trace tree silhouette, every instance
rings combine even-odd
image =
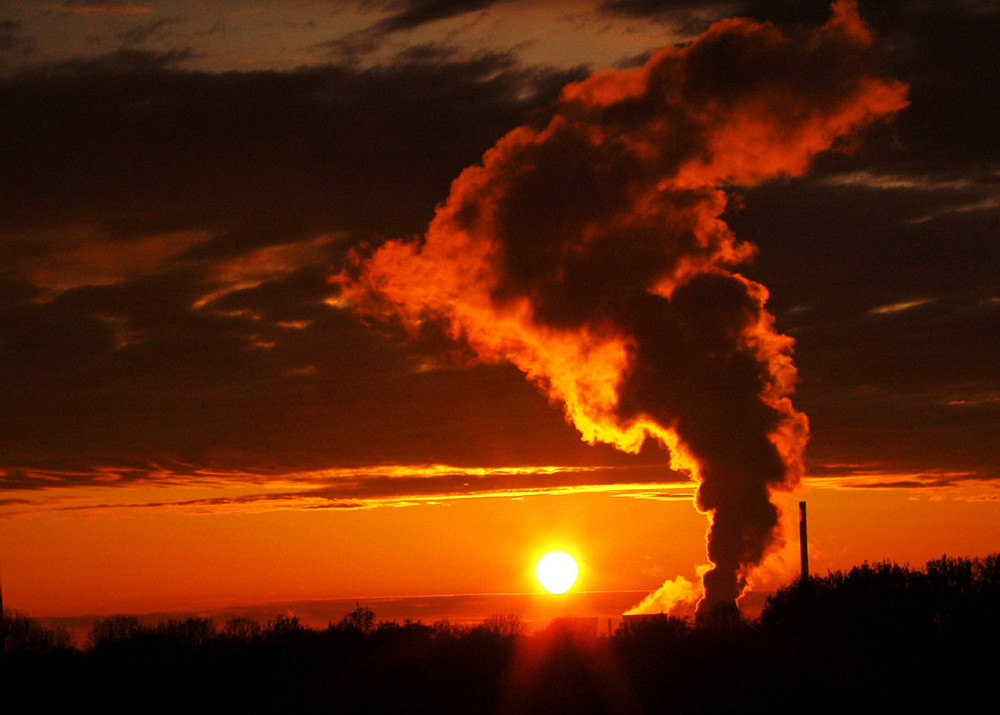
[[[222,637],[247,643],[259,637],[263,634],[263,627],[255,620],[245,616],[237,616],[227,620],[223,625],[219,632]]]
[[[302,631],[303,629],[297,617],[283,614],[280,614],[272,620],[268,622],[265,632],[268,637],[285,637]]]
[[[363,606],[356,602],[356,608],[345,615],[338,625],[339,629],[353,631],[364,634],[368,634],[374,631],[376,626],[376,614],[370,609]]]
[[[6,654],[13,658],[25,655],[41,656],[71,651],[73,647],[70,634],[63,629],[52,629],[44,627],[35,620],[15,610],[5,610],[0,617],[0,639],[5,643]]]
[[[25,616],[7,611],[0,625],[8,636],[10,655],[0,675],[4,712],[62,711],[94,701],[107,713],[152,708],[278,713],[455,712],[498,713],[514,702],[522,712],[551,712],[571,703],[575,712],[780,712],[803,707],[824,710],[852,708],[857,704],[896,711],[973,706],[988,693],[996,673],[991,651],[1000,636],[1000,555],[977,559],[941,557],[920,570],[883,561],[792,583],[770,597],[758,622],[705,613],[695,622],[664,615],[625,620],[612,637],[577,637],[563,622],[529,633],[515,614],[493,614],[474,627],[437,623],[378,621],[373,610],[360,604],[321,632],[303,626],[295,616],[281,615],[263,626],[247,617],[232,618],[219,628],[206,618],[171,619],[152,626],[133,616],[110,616],[96,621],[83,651],[73,650],[66,634],[44,628]]]
[[[503,614],[491,614],[480,623],[480,627],[500,637],[511,638],[523,635],[524,631],[524,624],[519,616],[511,613]]]
[[[147,639],[152,630],[144,625],[137,617],[129,615],[115,615],[100,619],[95,622],[87,638],[87,645],[92,650],[105,650],[130,645],[134,645]]]

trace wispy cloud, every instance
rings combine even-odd
[[[837,174],[826,177],[823,181],[824,185],[842,187],[861,187],[882,190],[899,190],[916,189],[924,191],[963,191],[975,186],[974,182],[967,178],[953,179],[940,179],[928,174],[909,175],[903,174],[881,174],[868,171],[857,171]]]
[[[539,495],[600,494],[648,499],[692,500],[695,486],[685,475],[676,473],[661,465],[630,467],[578,467],[556,466],[481,468],[440,465],[394,465],[363,468],[350,468],[267,476],[227,472],[201,472],[184,475],[161,470],[145,478],[131,470],[104,469],[89,475],[60,472],[33,472],[22,475],[20,495],[0,503],[0,516],[14,516],[46,511],[75,512],[169,508],[198,513],[224,513],[287,510],[332,510],[406,506],[460,500],[490,498],[522,498]],[[94,491],[95,486],[116,486],[120,489]],[[78,480],[88,476],[85,485]]]
[[[324,234],[301,241],[267,246],[218,262],[210,268],[210,279],[220,287],[202,296],[192,306],[199,309],[218,300],[235,291],[258,287],[262,284],[288,275],[301,268],[311,265],[324,265],[330,261],[329,247],[342,236],[336,234]]]
[[[48,296],[82,286],[111,285],[156,272],[171,264],[190,248],[211,238],[211,234],[206,231],[192,230],[139,237],[132,241],[125,242],[101,235],[90,227],[81,227],[75,230],[67,229],[53,233],[52,244],[58,247],[46,254],[28,257],[18,267]]]
[[[937,175],[930,173],[915,174],[883,173],[864,170],[834,174],[825,178],[822,182],[825,186],[852,189],[862,189],[925,197],[927,201],[921,201],[922,212],[906,220],[909,225],[921,224],[947,215],[979,213],[1000,208],[1000,193],[996,181],[996,172],[964,176],[956,176],[953,172]],[[934,208],[927,211],[927,204]]]
[[[897,313],[912,309],[933,302],[928,299],[919,299],[917,300],[903,301],[879,306],[870,310],[869,313],[879,315],[884,315]]]
[[[947,405],[954,407],[981,407],[995,405],[1000,405],[1000,393],[996,392],[988,392],[984,393],[966,395],[962,397],[958,397],[948,400]]]
[[[975,501],[1000,499],[1000,473],[990,473],[974,471],[934,469],[919,471],[898,470],[876,464],[850,464],[833,463],[814,465],[804,482],[809,488],[847,490],[909,490],[926,496],[932,494],[958,500]]]
[[[978,200],[954,204],[944,207],[933,213],[925,214],[911,220],[910,223],[917,224],[926,222],[944,216],[951,214],[969,214],[996,210],[1000,208],[1000,192]]]
[[[348,55],[373,51],[390,35],[400,32],[414,30],[427,24],[483,10],[496,3],[498,0],[465,0],[446,2],[439,0],[401,0],[387,4],[391,12],[374,23],[364,28],[332,41],[322,43],[320,47],[337,50]]]

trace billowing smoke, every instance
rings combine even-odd
[[[779,544],[779,518],[769,492],[796,486],[809,426],[789,400],[796,378],[791,339],[774,331],[765,288],[734,271],[756,249],[738,240],[720,217],[727,205],[726,186],[751,186],[776,177],[802,175],[814,156],[907,105],[905,85],[872,73],[871,37],[851,0],[840,0],[824,27],[792,30],[741,19],[720,21],[689,46],[663,48],[642,67],[600,73],[564,89],[546,124],[513,129],[456,180],[421,240],[389,241],[369,255],[354,254],[338,278],[344,297],[362,311],[392,311],[414,327],[429,319],[443,323],[453,337],[466,341],[483,360],[512,362],[564,408],[586,441],[600,440],[634,452],[650,436],[670,450],[672,467],[689,470],[698,483],[696,506],[710,518],[706,549],[712,566],[703,576],[705,595],[698,610],[736,602],[750,570]]]

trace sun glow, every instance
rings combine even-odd
[[[578,574],[578,567],[574,559],[569,555],[563,552],[551,552],[541,558],[536,567],[536,575],[538,580],[547,591],[553,594],[562,594],[568,591],[576,581]]]

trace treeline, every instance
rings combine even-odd
[[[627,626],[615,636],[615,651],[648,712],[826,712],[877,708],[886,712],[913,712],[978,710],[993,697],[999,660],[995,652],[1000,638],[1000,553],[980,559],[946,558],[929,561],[923,570],[886,562],[859,566],[790,584],[768,599],[759,620],[745,623],[724,610],[695,626],[683,620],[661,616]]]
[[[546,630],[528,636],[517,616],[496,615],[471,628],[439,623],[379,621],[373,611],[361,605],[324,629],[306,628],[289,615],[264,623],[238,617],[219,625],[208,619],[192,618],[147,624],[132,616],[113,616],[96,622],[82,650],[62,631],[46,629],[21,614],[6,612],[1,624],[7,651],[0,680],[0,708],[5,712],[33,712],[96,703],[105,711],[178,710],[275,713],[353,712],[644,712],[657,713],[825,711],[860,706],[924,711],[932,707],[974,705],[991,691],[997,665],[995,650],[1000,631],[1000,554],[980,559],[941,558],[918,570],[890,563],[868,564],[791,584],[770,597],[759,620],[746,621],[724,610],[695,623],[662,615],[627,621],[610,637],[581,633],[578,623],[554,621]]]
[[[338,622],[320,630],[304,627],[295,616],[280,616],[264,624],[242,616],[218,625],[206,618],[188,618],[148,624],[133,616],[112,616],[96,621],[82,649],[74,647],[67,633],[47,630],[19,614],[6,613],[7,655],[0,681],[0,712],[52,712],[90,702],[99,703],[103,712],[170,711],[276,713],[351,712],[419,712],[424,711],[489,712],[497,697],[495,674],[504,670],[522,628],[517,616],[495,615],[470,628],[443,621],[430,625],[412,621],[378,621],[374,612],[360,605]],[[29,630],[36,635],[29,638],[20,637]]]

